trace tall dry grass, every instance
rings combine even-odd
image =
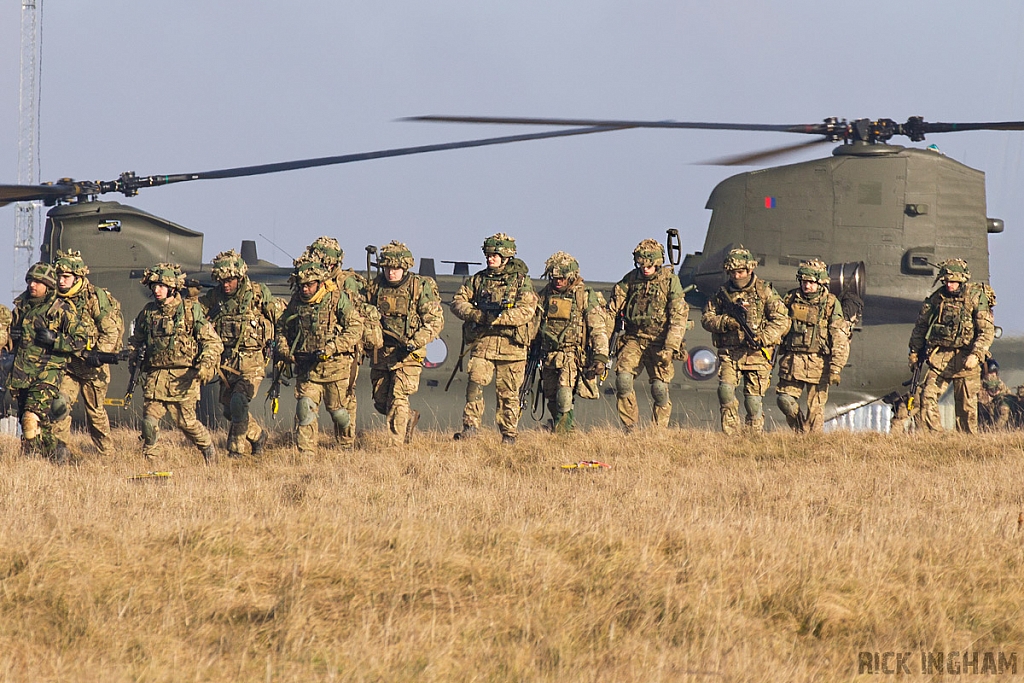
[[[740,441],[701,431],[642,432],[629,438],[608,429],[562,439],[527,431],[514,448],[502,448],[495,433],[468,443],[429,433],[408,450],[388,448],[373,434],[354,452],[330,451],[308,460],[282,445],[259,461],[224,461],[211,469],[175,434],[163,434],[168,456],[150,467],[142,462],[134,433],[117,432],[118,455],[103,459],[79,441],[84,458],[78,466],[61,468],[21,457],[12,438],[0,443],[0,680],[178,681],[182,680],[793,681],[856,679],[858,651],[1017,650],[1024,669],[1024,560],[1022,438],[1019,434],[971,438],[838,433],[806,439],[782,433]],[[607,461],[611,470],[566,473],[557,466],[579,458]],[[155,467],[174,471],[169,483],[126,481],[129,475]]]

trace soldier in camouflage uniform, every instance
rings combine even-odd
[[[640,419],[633,381],[643,368],[647,371],[653,403],[653,421],[656,426],[668,427],[672,409],[669,386],[675,372],[674,359],[686,359],[684,340],[689,309],[678,277],[670,267],[664,267],[664,248],[656,239],[643,239],[633,251],[634,268],[615,285],[607,308],[609,315],[622,330],[614,350],[615,356],[617,407],[620,420],[627,431],[633,430]]]
[[[498,233],[484,240],[483,248],[488,268],[475,274],[462,285],[454,297],[451,307],[454,314],[465,322],[463,329],[464,342],[470,350],[466,399],[462,431],[456,434],[456,440],[477,434],[485,407],[482,389],[496,377],[496,420],[504,444],[515,444],[521,410],[518,393],[524,379],[528,345],[533,335],[531,328],[536,311],[537,297],[525,263],[515,258],[516,250],[515,240],[504,233]]]
[[[332,277],[319,261],[305,261],[298,266],[293,275],[298,290],[279,320],[277,343],[279,357],[293,364],[296,378],[296,443],[300,453],[308,455],[315,453],[317,444],[319,405],[325,403],[335,426],[336,439],[344,446],[343,438],[351,422],[351,415],[344,406],[354,363],[362,341],[363,323],[356,306],[341,288],[327,286]]]
[[[788,292],[783,301],[789,313],[791,325],[779,349],[779,382],[777,388],[777,403],[791,429],[800,432],[821,432],[824,424],[824,407],[827,402],[829,387],[839,385],[842,371],[849,357],[849,336],[852,332],[852,325],[845,319],[840,301],[827,289],[830,279],[826,264],[818,260],[802,261],[797,272],[799,287]],[[805,389],[807,393],[807,415],[802,414],[798,401]]]
[[[414,264],[413,254],[404,243],[393,241],[381,248],[378,260],[380,274],[367,287],[367,301],[379,311],[383,332],[383,347],[375,354],[371,371],[374,406],[377,412],[386,416],[392,442],[396,445],[410,442],[419,413],[410,409],[410,397],[417,391],[428,344],[438,338],[444,326],[444,316],[436,283],[433,279],[409,272]]]
[[[772,348],[779,343],[790,327],[790,319],[786,306],[771,284],[758,278],[754,273],[757,263],[751,252],[742,246],[730,250],[722,266],[730,281],[708,300],[702,316],[702,326],[711,333],[718,352],[720,366],[718,395],[720,403],[722,429],[727,435],[739,432],[739,404],[735,395],[736,388],[742,381],[746,416],[745,425],[751,432],[760,433],[764,429],[763,399],[769,387],[773,363]],[[750,330],[751,334],[744,330],[744,323]]]
[[[199,301],[225,347],[220,362],[220,401],[225,418],[230,420],[227,449],[229,457],[238,458],[244,455],[247,445],[255,457],[261,455],[269,435],[250,415],[249,406],[265,375],[269,349],[275,337],[275,326],[285,306],[284,302],[273,296],[266,285],[251,281],[247,276],[248,265],[234,249],[216,254],[210,274],[220,284],[200,297]]]
[[[45,263],[35,263],[26,274],[27,291],[17,297],[10,332],[15,355],[7,386],[16,395],[22,432],[22,448],[25,453],[40,453],[64,464],[71,458],[67,445],[54,434],[52,424],[64,418],[70,410],[70,401],[60,390],[63,375],[73,355],[82,353],[89,342],[89,330],[70,301],[56,296],[56,275],[52,265]]]
[[[978,432],[978,397],[981,391],[981,365],[987,357],[995,333],[991,308],[994,304],[987,285],[971,282],[967,263],[961,259],[949,259],[940,264],[936,280],[942,282],[942,286],[926,299],[920,312],[909,342],[909,363],[912,369],[919,363],[926,363],[926,372],[921,387],[920,408],[924,426],[931,431],[943,430],[938,407],[938,400],[951,382],[953,386],[957,430],[973,434]]]
[[[538,337],[541,353],[541,374],[543,391],[552,420],[555,433],[566,434],[574,429],[573,397],[586,374],[591,378],[605,376],[609,358],[609,335],[604,297],[585,284],[580,274],[578,261],[566,252],[559,251],[552,255],[545,264],[545,275],[549,281],[540,294],[537,315],[539,323]]]
[[[141,363],[141,369],[145,375],[143,415],[141,430],[144,458],[151,459],[157,455],[160,419],[169,412],[175,423],[200,450],[207,465],[216,462],[216,452],[210,433],[196,416],[201,387],[215,377],[224,347],[198,300],[181,297],[185,286],[185,276],[177,264],[160,263],[145,271],[141,282],[150,288],[154,300],[146,305],[136,318],[128,344],[134,362]]]
[[[92,351],[113,354],[120,352],[123,344],[124,324],[120,304],[107,289],[95,286],[87,277],[89,270],[78,251],[58,251],[54,266],[57,277],[57,297],[69,300],[75,307],[89,331],[88,350],[80,356],[72,358],[62,381],[61,392],[68,397],[69,405],[73,406],[80,394],[83,401],[88,427],[93,444],[101,454],[110,454],[110,429],[109,420],[104,404],[110,381],[110,369]],[[70,441],[71,417],[70,412],[53,426],[58,439],[65,442]]]
[[[1012,397],[1008,388],[999,376],[999,367],[995,359],[990,358],[983,373],[982,386],[978,401],[979,409],[979,422],[982,426],[997,430],[1007,429],[1010,425]]]
[[[375,308],[366,304],[366,279],[353,269],[342,269],[344,253],[336,239],[326,236],[320,236],[293,262],[296,268],[309,261],[315,261],[323,265],[330,278],[324,283],[328,289],[337,288],[344,292],[362,318],[364,339],[363,347],[371,349],[379,349],[382,344],[379,317]],[[357,410],[356,386],[359,368],[362,362],[362,347],[355,352],[355,361],[351,366],[347,393],[343,398],[343,405],[350,417],[348,426],[336,434],[340,446],[345,449],[351,449],[355,443]]]

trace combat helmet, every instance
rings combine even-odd
[[[154,284],[163,284],[172,290],[179,290],[185,288],[185,275],[182,271],[180,265],[166,262],[157,264],[151,268],[146,269],[140,283],[146,286],[150,286]]]
[[[56,253],[56,258],[53,265],[55,271],[58,275],[64,273],[70,273],[78,277],[83,277],[89,274],[89,269],[84,262],[80,251],[76,250],[70,250],[66,251],[58,250]]]
[[[298,264],[293,275],[294,282],[299,285],[315,282],[321,283],[329,280],[330,276],[323,264],[318,261],[312,260],[307,260]]]
[[[404,243],[393,240],[388,244],[381,247],[377,260],[379,266],[383,267],[403,269],[409,271],[414,265],[414,259],[410,249]]]
[[[33,281],[37,281],[42,283],[52,290],[56,285],[56,273],[53,265],[43,262],[37,262],[30,267],[26,273],[25,278],[26,283]]]
[[[963,283],[969,281],[971,276],[968,266],[965,260],[957,258],[945,260],[939,264],[939,270],[935,281],[949,282],[950,281]]]
[[[574,280],[577,276],[579,272],[579,265],[576,259],[566,252],[562,251],[558,251],[550,256],[545,263],[545,267],[544,276],[550,279],[564,279]]]
[[[516,253],[516,247],[515,240],[511,237],[504,233],[498,233],[485,239],[482,248],[485,257],[496,253],[504,259],[512,258]]]
[[[723,263],[723,269],[727,272],[746,269],[753,271],[759,263],[750,251],[741,245],[729,251]]]
[[[818,283],[822,285],[828,285],[831,279],[828,272],[828,266],[823,261],[816,259],[800,261],[796,277],[798,282],[806,280]]]
[[[317,260],[325,266],[329,271],[342,265],[344,257],[344,252],[341,248],[338,240],[327,236],[322,236],[317,238],[314,242],[307,247],[303,255]]]
[[[247,273],[248,267],[241,255],[237,253],[233,248],[228,250],[220,252],[214,257],[211,270],[211,274],[214,279],[218,281],[224,281],[236,278],[241,279],[245,277]]]
[[[664,249],[661,243],[656,240],[651,238],[643,239],[633,250],[633,259],[636,266],[641,268],[652,266],[661,266],[664,262]]]

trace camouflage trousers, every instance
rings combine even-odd
[[[920,390],[920,410],[924,425],[930,431],[943,431],[938,405],[939,400],[951,383],[954,398],[956,430],[970,434],[978,434],[978,398],[982,389],[981,380],[981,370],[979,366],[972,371],[962,370],[955,377],[950,377],[929,366]]]
[[[359,371],[359,363],[351,371],[350,379],[351,385],[347,390],[343,397],[342,407],[346,410],[349,415],[349,425],[343,429],[336,430],[336,435],[337,441],[342,448],[352,448],[355,442],[356,432],[357,400],[355,388],[355,383],[358,377]]]
[[[316,452],[319,430],[319,405],[324,404],[333,421],[336,441],[345,448],[343,433],[349,425],[350,415],[345,407],[349,384],[347,374],[342,380],[323,382],[311,381],[308,377],[300,377],[296,382],[295,395],[297,400],[296,413],[296,445],[302,454],[312,454]]]
[[[519,400],[519,391],[525,375],[526,360],[491,360],[481,357],[470,357],[467,370],[468,375],[466,404],[463,415],[463,427],[478,429],[481,424],[485,406],[483,390],[494,378],[497,404],[496,411],[496,422],[502,435],[516,437],[521,411]]]
[[[746,415],[745,424],[750,431],[760,433],[764,428],[763,399],[769,388],[771,377],[771,365],[766,362],[754,364],[744,353],[734,355],[720,351],[719,356],[720,363],[718,396],[720,404],[722,431],[727,434],[736,434],[740,431],[739,412],[739,403],[735,395],[736,388],[742,385]]]
[[[1010,425],[1011,408],[1008,402],[1001,397],[991,400],[987,403],[979,402],[979,425],[995,430],[1007,429]]]
[[[371,379],[374,407],[377,412],[386,416],[391,442],[397,446],[404,443],[411,411],[410,397],[417,392],[423,368],[421,356],[412,362],[391,367],[385,366],[374,366],[371,370]]]
[[[674,362],[666,366],[658,364],[657,354],[664,349],[661,344],[634,337],[624,337],[618,346],[615,363],[617,404],[618,415],[625,429],[633,429],[639,421],[639,411],[634,386],[635,379],[642,370],[646,370],[650,382],[653,405],[653,423],[660,427],[667,427],[672,413],[672,405],[669,393],[669,384],[674,376],[675,371]]]
[[[557,434],[572,431],[574,423],[572,412],[574,407],[574,393],[581,370],[576,354],[571,351],[556,351],[548,354],[544,360],[541,370],[541,381],[542,391]]]
[[[105,366],[101,372],[90,378],[85,378],[66,373],[62,380],[60,390],[67,398],[69,409],[66,416],[54,423],[53,428],[56,438],[66,444],[70,439],[72,421],[70,409],[81,395],[84,407],[88,429],[93,443],[99,452],[105,455],[110,453],[110,427],[108,415],[104,406],[110,379],[109,371]]]
[[[38,384],[25,389],[17,390],[18,415],[22,430],[22,448],[28,453],[37,452],[48,457],[52,455],[58,442],[66,443],[58,439],[53,428],[55,416],[58,420],[63,412],[67,412],[69,403],[56,386],[48,384]]]
[[[197,417],[197,403],[196,399],[181,401],[165,401],[147,398],[144,402],[142,428],[143,454],[147,459],[158,456],[158,442],[161,420],[166,414],[170,414],[172,421],[192,442],[197,447],[202,450],[213,444],[208,430]]]
[[[221,369],[222,376],[219,385],[220,389],[219,400],[224,418],[230,421],[227,448],[231,454],[245,454],[246,444],[251,444],[258,441],[264,430],[250,414],[249,407],[264,377],[265,371],[263,367],[253,367],[233,372],[225,368]]]
[[[794,431],[801,433],[822,432],[824,423],[824,408],[828,399],[829,385],[826,376],[820,383],[814,383],[791,379],[784,379],[780,378],[776,389],[778,406],[785,416],[788,426]],[[807,415],[802,414],[798,401],[806,388],[807,395]]]

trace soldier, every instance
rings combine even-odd
[[[444,316],[435,280],[409,272],[415,262],[409,248],[401,242],[393,241],[381,248],[378,260],[380,274],[367,286],[367,301],[379,311],[383,332],[383,346],[374,356],[371,372],[374,406],[378,413],[386,415],[392,444],[410,443],[419,416],[418,412],[410,409],[410,397],[417,391],[428,344],[438,338],[444,326]]]
[[[982,386],[978,399],[979,411],[979,424],[997,430],[1007,429],[1010,425],[1012,397],[1008,388],[999,376],[999,366],[995,359],[990,358],[987,362],[983,373]]]
[[[539,323],[538,339],[542,359],[541,374],[543,391],[552,420],[554,433],[567,434],[574,429],[573,397],[585,375],[594,378],[605,375],[609,357],[609,336],[604,297],[586,285],[580,274],[578,261],[566,252],[559,251],[552,255],[545,264],[545,275],[549,281],[540,294],[537,315]]]
[[[224,346],[197,299],[182,298],[182,291],[185,287],[185,277],[178,264],[160,263],[145,270],[141,283],[149,287],[154,300],[146,305],[136,318],[128,344],[133,361],[140,364],[145,375],[143,417],[141,428],[144,458],[149,459],[156,457],[160,420],[168,411],[175,423],[200,450],[207,464],[215,464],[217,455],[209,431],[197,418],[196,410],[202,385],[211,381],[215,376]]]
[[[643,367],[647,371],[653,403],[653,421],[656,426],[667,428],[672,411],[669,384],[674,376],[674,359],[686,359],[684,339],[689,309],[679,280],[671,268],[664,267],[664,249],[658,241],[650,238],[641,241],[633,251],[634,269],[628,273],[614,286],[607,310],[621,333],[614,349],[615,357],[617,408],[620,419],[626,431],[632,431],[640,418],[634,388],[634,380]]]
[[[475,274],[462,285],[454,297],[451,307],[454,314],[466,323],[463,327],[463,340],[470,352],[466,399],[462,431],[455,435],[456,440],[468,438],[478,433],[484,409],[483,389],[494,377],[497,403],[496,421],[502,436],[502,444],[515,444],[521,409],[518,393],[524,379],[528,345],[532,337],[531,325],[536,312],[537,300],[526,264],[515,258],[516,250],[515,240],[504,233],[498,233],[485,239],[482,247],[488,268]]]
[[[842,370],[849,358],[849,336],[852,332],[852,325],[845,319],[841,303],[827,288],[830,279],[826,264],[818,260],[802,261],[797,272],[799,287],[788,292],[783,300],[792,323],[779,348],[779,382],[777,388],[777,403],[791,429],[798,432],[818,432],[824,429],[824,407],[827,401],[829,386],[839,386]],[[802,414],[798,401],[805,389],[807,393],[807,415]]]
[[[373,349],[380,349],[382,342],[379,315],[375,308],[366,304],[366,280],[353,269],[342,269],[344,253],[336,239],[326,236],[320,236],[293,262],[296,268],[308,261],[317,261],[323,265],[329,276],[328,280],[324,283],[327,288],[339,288],[345,293],[362,318],[363,326],[364,346]],[[351,364],[350,375],[347,392],[343,399],[343,405],[350,417],[347,427],[336,434],[340,446],[344,449],[350,449],[354,446],[356,431],[357,408],[356,387],[359,368],[362,361],[362,347],[355,352],[355,362]]]
[[[713,342],[718,350],[720,383],[718,389],[723,433],[734,434],[739,431],[738,402],[735,395],[736,388],[742,381],[747,429],[755,433],[762,433],[764,426],[763,399],[769,387],[773,360],[772,351],[789,329],[790,319],[785,304],[771,284],[758,278],[754,273],[757,263],[751,252],[741,245],[729,252],[722,266],[730,279],[706,304],[702,317],[702,327],[712,333]]]
[[[54,265],[57,281],[57,297],[66,299],[73,304],[89,331],[89,349],[79,357],[73,357],[65,372],[60,391],[69,399],[69,406],[73,406],[80,394],[83,401],[88,428],[94,445],[100,453],[105,455],[110,453],[110,429],[109,420],[104,404],[110,381],[110,373],[106,364],[93,352],[97,351],[106,354],[116,354],[122,350],[124,325],[120,304],[107,289],[93,285],[87,277],[89,270],[78,251],[58,251]],[[70,439],[71,417],[69,410],[66,416],[54,424],[54,432],[59,440],[66,442]]]
[[[7,386],[16,395],[22,432],[22,449],[26,454],[40,453],[62,464],[68,462],[71,455],[66,443],[53,432],[52,424],[63,419],[70,409],[70,401],[60,390],[64,372],[73,355],[82,353],[89,342],[89,331],[70,301],[56,296],[56,275],[52,264],[36,263],[26,273],[27,290],[17,297],[10,332],[15,355]]]
[[[362,340],[363,324],[358,311],[346,293],[337,287],[329,287],[330,273],[317,261],[305,261],[298,266],[292,276],[298,290],[279,320],[277,346],[280,357],[293,364],[296,380],[296,444],[301,454],[311,455],[316,451],[319,404],[325,403],[334,424],[336,440],[341,444],[351,421],[351,415],[344,406],[352,371]]]
[[[921,387],[920,409],[924,425],[931,431],[943,430],[937,401],[951,382],[953,386],[957,430],[973,434],[978,432],[978,396],[981,390],[981,365],[987,356],[994,337],[994,327],[991,309],[994,303],[990,288],[981,283],[972,283],[967,263],[961,259],[948,259],[940,264],[936,281],[941,281],[943,285],[925,300],[910,339],[909,363],[912,370],[920,363],[926,363],[926,372]]]
[[[248,265],[234,249],[216,254],[210,274],[219,283],[198,300],[225,347],[220,362],[220,401],[225,418],[230,420],[227,449],[229,457],[238,458],[244,455],[247,442],[253,456],[262,455],[269,433],[250,416],[249,407],[265,375],[269,349],[274,339],[276,323],[285,306],[283,301],[273,296],[265,284],[252,282],[247,276]]]

